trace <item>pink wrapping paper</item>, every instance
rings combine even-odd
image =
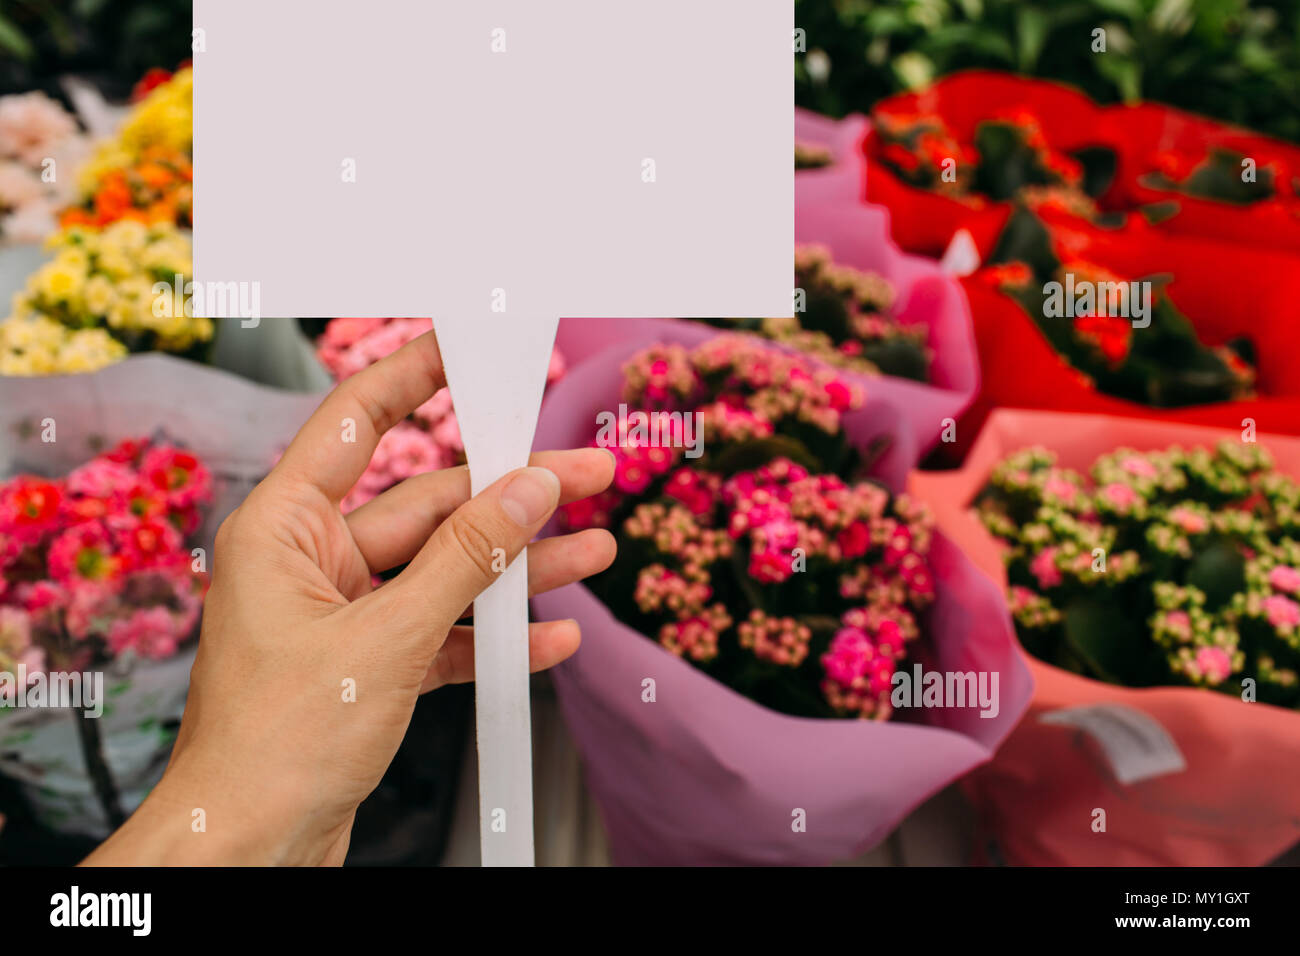
[[[840,372],[901,409],[909,430],[916,436],[920,457],[938,441],[948,419],[956,420],[974,399],[980,384],[979,364],[970,309],[959,282],[944,273],[934,261],[903,253],[889,237],[889,213],[879,207],[844,204],[822,204],[806,201],[800,179],[796,185],[796,244],[824,244],[838,263],[880,273],[894,285],[897,295],[896,315],[905,322],[929,327],[928,344],[934,354],[930,384],[889,376],[871,376]],[[576,365],[618,343],[649,341],[656,322],[689,327],[703,324],[677,319],[561,319],[556,342],[569,364]]]
[[[853,114],[841,120],[835,120],[807,110],[795,108],[795,140],[797,144],[819,146],[828,150],[833,158],[832,164],[821,168],[796,171],[796,181],[800,197],[805,202],[854,203],[858,201],[863,175],[864,156],[862,146],[868,127],[868,120],[860,114]]]
[[[1034,678],[1036,693],[1028,713],[990,763],[970,777],[966,787],[1010,863],[1033,865],[1261,865],[1300,840],[1300,713],[1200,689],[1181,687],[1135,689],[1102,683],[1054,668],[1020,651]],[[941,530],[1003,591],[1006,579],[999,547],[968,507],[996,463],[1017,449],[1040,444],[1057,452],[1062,466],[1086,470],[1098,455],[1126,446],[1143,452],[1172,446],[1209,446],[1225,437],[1239,440],[1241,431],[1074,413],[998,410],[990,416],[961,471],[912,474],[909,490],[932,507]],[[1186,761],[1186,770],[1122,786],[1089,738],[1072,728],[1041,723],[1043,715],[1057,709],[1115,703],[1150,715],[1168,731]],[[1257,441],[1272,452],[1281,472],[1300,475],[1300,439],[1260,434]],[[1099,835],[1089,828],[1095,807],[1107,810],[1107,832]]]
[[[936,538],[931,555],[938,593],[920,653],[911,655],[928,669],[999,672],[1001,709],[996,717],[980,718],[976,709],[922,710],[920,723],[793,718],[767,709],[739,695],[617,621],[584,585],[578,584],[533,599],[538,619],[575,618],[582,626],[583,644],[576,656],[553,671],[564,717],[582,755],[588,782],[600,806],[616,863],[649,865],[766,864],[812,865],[850,858],[879,842],[920,802],[990,757],[1026,707],[1032,689],[1028,672],[1016,653],[1011,622],[997,589],[945,537]],[[622,360],[657,339],[693,344],[714,332],[686,322],[642,326],[639,341],[619,343],[573,369],[544,399],[535,448],[584,446],[594,436],[596,412],[618,408]],[[868,405],[844,420],[849,437],[859,445],[905,425],[899,410],[879,395],[869,393]],[[892,487],[899,489],[916,448],[904,432],[875,472]],[[655,680],[656,702],[642,702],[644,679]],[[791,829],[796,810],[806,812],[806,833]]]

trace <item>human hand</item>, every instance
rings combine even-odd
[[[457,625],[476,597],[495,580],[496,548],[511,562],[527,545],[530,593],[544,592],[601,571],[612,562],[616,545],[608,531],[592,530],[528,544],[560,503],[599,493],[613,480],[613,457],[600,449],[538,453],[529,468],[513,472],[471,500],[468,469],[461,467],[412,477],[345,517],[338,504],[363,473],[381,436],[445,384],[438,347],[432,331],[338,386],[304,426],[274,470],[223,523],[216,538],[212,581],[182,726],[165,776],[134,816],[85,862],[91,865],[196,863],[341,864],[357,806],[377,785],[401,743],[419,695],[444,684],[473,680],[473,628]],[[550,667],[574,653],[581,638],[575,621],[531,624],[530,655],[533,671]],[[410,562],[403,572],[376,590],[371,576]],[[355,443],[343,441],[346,419],[355,421]],[[195,832],[196,810],[203,810],[204,832]],[[354,681],[355,701],[344,691]]]

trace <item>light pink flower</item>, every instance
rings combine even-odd
[[[1212,683],[1220,683],[1230,675],[1232,670],[1231,659],[1226,650],[1220,647],[1201,647],[1197,652],[1195,660],[1197,667],[1205,678]]]
[[[40,91],[0,97],[0,155],[16,158],[31,166],[37,166],[66,139],[76,134],[78,130],[75,120],[59,103]]]
[[[106,636],[110,652],[115,656],[129,650],[144,658],[159,659],[173,655],[187,634],[179,630],[178,623],[165,607],[154,606],[136,610],[128,616],[115,620],[110,626]]]
[[[1271,624],[1278,629],[1288,629],[1300,624],[1300,605],[1288,598],[1278,595],[1272,595],[1262,600],[1262,606]]]
[[[1277,590],[1294,594],[1300,591],[1300,570],[1284,565],[1273,568],[1269,576],[1269,584]]]

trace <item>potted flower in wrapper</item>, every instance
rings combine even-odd
[[[1005,582],[1018,636],[1031,661],[1037,687],[1034,706],[991,765],[971,777],[970,788],[1007,858],[1019,864],[1263,864],[1295,843],[1294,806],[1300,790],[1300,511],[1300,441],[1273,436],[1094,416],[1001,411],[991,416],[964,469],[949,475],[915,475],[911,489],[937,511],[939,527],[953,535],[991,576]],[[1100,830],[1094,823],[1098,807],[1106,813]]]
[[[212,478],[203,462],[186,450],[159,441],[125,441],[60,478],[14,477],[0,487],[0,772],[18,784],[44,824],[58,830],[101,837],[124,820],[161,773],[183,705],[190,660],[185,647],[195,638],[207,582],[205,552],[191,549],[212,495]],[[70,683],[81,688],[71,701],[57,691]]]
[[[1028,686],[1008,655],[1006,621],[947,542],[933,535],[926,511],[892,490],[907,464],[889,442],[899,413],[869,399],[862,388],[833,370],[744,335],[708,336],[707,329],[670,325],[662,342],[639,351],[619,347],[571,370],[544,403],[538,443],[542,447],[578,440],[611,448],[618,462],[612,490],[561,510],[562,528],[609,527],[619,539],[619,557],[608,571],[589,582],[534,601],[539,613],[576,617],[584,626],[584,647],[555,677],[562,707],[578,743],[619,863],[826,862],[863,851],[883,837],[913,805],[981,760],[1015,719]],[[899,689],[919,670],[972,670],[998,673],[999,703],[981,719],[976,703],[914,711],[915,700]],[[884,758],[900,772],[889,782],[870,769]],[[967,636],[954,626],[967,613],[979,620]],[[582,412],[603,400],[609,413],[595,418]]]

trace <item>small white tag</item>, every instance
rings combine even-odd
[[[1177,745],[1163,726],[1148,714],[1125,706],[1113,704],[1096,705],[1055,710],[1040,717],[1041,723],[1077,727],[1090,735],[1101,747],[1117,780],[1125,785],[1186,769],[1186,763]]]

